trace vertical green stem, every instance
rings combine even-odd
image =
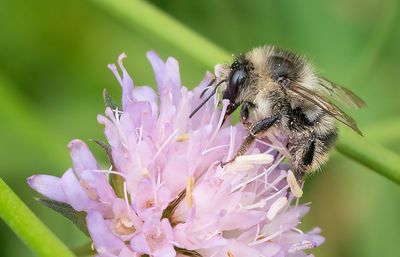
[[[0,216],[5,222],[17,235],[36,255],[43,257],[74,257],[74,254],[49,230],[7,185],[0,177]]]

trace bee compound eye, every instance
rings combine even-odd
[[[229,86],[236,89],[239,86],[243,84],[246,78],[246,73],[244,69],[242,69],[244,68],[233,71],[233,72],[230,78],[229,82]]]

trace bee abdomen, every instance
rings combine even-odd
[[[311,134],[306,133],[304,134],[300,133],[294,134],[290,137],[288,145],[288,149],[291,157],[291,161],[292,167],[295,171],[295,172],[308,174],[320,168],[322,164],[324,164],[328,158],[329,150],[333,147],[337,137],[337,131],[335,127],[332,127],[332,129],[328,131],[323,135]]]

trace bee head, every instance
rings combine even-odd
[[[228,78],[220,81],[215,85],[212,92],[200,105],[195,108],[189,116],[190,119],[217,91],[218,86],[226,82],[226,86],[224,90],[223,89],[223,94],[222,99],[227,99],[230,101],[226,111],[225,116],[227,116],[234,112],[237,107],[241,104],[242,100],[239,98],[240,94],[239,94],[242,86],[245,82],[248,76],[248,74],[243,56],[240,56],[231,64],[229,73]],[[214,78],[206,88],[210,87],[216,80]],[[201,93],[200,97],[202,97],[207,90],[207,89]]]
[[[231,65],[227,81],[227,86],[223,93],[222,99],[228,99],[230,102],[227,108],[226,115],[230,114],[241,104],[241,100],[239,98],[239,92],[241,88],[247,79],[248,73],[246,69],[246,66],[242,57],[238,57]]]

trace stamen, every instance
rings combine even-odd
[[[269,147],[271,149],[268,149],[268,152],[272,151],[276,149],[277,150],[284,150],[284,148],[273,144],[270,144],[262,140],[258,139],[256,139],[256,143],[257,142]]]
[[[188,177],[186,189],[186,195],[187,203],[190,209],[191,208],[193,207],[193,202],[192,193],[194,185],[194,178],[195,177],[192,176]]]
[[[117,106],[115,110],[112,111],[115,113],[115,118],[118,125],[120,125],[120,115],[118,113],[119,111]]]
[[[227,160],[228,160],[232,159],[233,155],[234,147],[234,141],[236,134],[236,130],[232,128],[234,127],[232,126],[230,126],[230,130],[231,134],[230,136],[230,140],[229,147],[230,145],[229,151],[227,156]]]
[[[266,198],[266,200],[269,200],[273,198],[283,192],[283,191],[288,189],[290,187],[287,185],[283,187],[278,191],[276,192],[272,195]],[[256,197],[259,197],[271,189],[267,188],[265,189],[264,189],[257,193]],[[278,183],[279,181],[275,183],[274,184],[274,185]]]
[[[114,124],[116,128],[121,139],[121,143],[124,148],[125,152],[126,151],[128,150],[128,146],[126,137],[124,132],[122,131],[120,126],[119,125],[119,121],[117,121],[115,116],[114,115],[112,110],[108,107],[106,109],[106,114],[107,116]]]
[[[299,234],[303,234],[305,233],[301,230],[295,227],[290,228],[294,231],[298,232]]]
[[[214,257],[218,255],[221,250],[217,250],[217,251],[213,253],[210,257]]]
[[[136,230],[132,221],[132,220],[127,217],[123,217],[119,219],[118,219],[116,223],[112,228],[114,232],[120,235],[128,235],[134,233]]]
[[[260,224],[257,224],[257,229],[254,240],[252,241],[256,241],[259,236],[260,228]]]
[[[159,148],[153,158],[151,162],[154,162],[162,151],[166,146],[173,138],[176,134],[177,134],[178,130],[175,130]]]
[[[127,188],[126,181],[124,181],[124,189],[123,187],[124,191],[124,196],[127,209],[129,214],[131,214],[131,209],[129,203]]]
[[[132,221],[126,217],[122,217],[124,218],[121,218],[121,224],[128,228],[134,227],[132,226],[134,225]]]
[[[211,233],[212,232],[209,233],[205,239],[207,241],[214,237],[215,235],[220,234],[222,233],[217,229],[217,230]]]
[[[250,205],[244,206],[240,204],[238,205],[242,208],[248,210],[258,208],[263,208],[265,205],[267,201],[265,200],[267,199],[263,199],[255,203]]]
[[[206,150],[201,153],[203,155],[204,155],[210,152],[221,148],[227,147],[230,145],[221,145],[214,147]]]
[[[269,220],[273,220],[281,211],[287,205],[288,201],[289,200],[285,197],[280,197],[273,203],[267,213],[267,217]]]
[[[272,162],[273,160],[273,156],[269,154],[260,153],[260,154],[245,155],[239,156],[236,158],[234,162],[240,163],[239,162],[243,163],[258,164],[267,164]]]
[[[232,252],[228,251],[227,254],[228,257],[234,257],[234,254]]]
[[[251,247],[268,241],[276,237],[277,236],[281,235],[285,230],[283,229],[281,229],[276,232],[266,237],[264,235],[260,235],[260,236],[256,238],[259,239],[248,244]]]
[[[304,240],[300,242],[292,245],[288,250],[289,253],[293,253],[307,249],[315,248],[316,246],[317,245],[313,242],[308,240]]]
[[[287,182],[290,187],[292,193],[295,197],[300,198],[302,196],[303,192],[297,181],[297,180],[294,175],[292,171],[290,170],[289,169],[287,176]]]
[[[223,100],[222,101],[222,108],[220,118],[217,125],[215,130],[211,137],[210,138],[207,145],[208,145],[214,140],[218,133],[222,125],[223,119],[224,121],[224,116],[228,106],[229,102],[229,101],[225,99]]]
[[[142,176],[144,177],[148,177],[148,176],[150,173],[148,169],[146,168],[145,167],[142,171]]]
[[[176,137],[176,142],[184,142],[188,140],[189,138],[189,134],[187,133],[180,135]]]
[[[137,138],[137,142],[140,142],[142,140],[143,134],[143,125],[141,125],[140,128],[136,128],[136,135],[138,139]],[[139,134],[138,132],[139,130]]]
[[[116,175],[123,177],[125,179],[126,179],[126,175],[122,173],[117,171],[107,170],[91,170],[92,172],[99,173],[113,174]]]
[[[235,191],[240,188],[246,185],[259,178],[273,170],[279,165],[280,161],[279,161],[272,165],[267,169],[264,169],[264,172],[263,172],[252,178],[244,182],[233,188],[232,192]],[[238,156],[237,158],[239,158]],[[277,189],[276,191],[278,191]],[[275,188],[276,190],[276,187]]]

